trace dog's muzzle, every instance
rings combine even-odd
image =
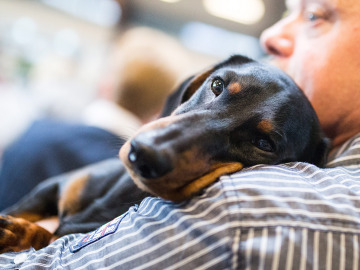
[[[215,181],[221,175],[236,171],[242,169],[242,164],[237,162],[217,162],[211,159],[211,155],[209,155],[195,144],[192,144],[187,141],[180,143],[181,147],[173,142],[179,142],[180,138],[185,138],[187,133],[173,127],[174,122],[178,121],[180,117],[166,117],[158,120],[142,127],[136,135],[131,140],[126,142],[120,150],[120,157],[135,183],[140,188],[152,194],[168,200],[179,201],[187,199],[194,195]]]
[[[141,176],[148,179],[159,178],[165,175],[170,172],[173,168],[170,157],[163,151],[159,151],[152,146],[153,145],[148,145],[134,138],[130,143],[130,149],[128,155],[128,159],[131,164],[133,169]]]

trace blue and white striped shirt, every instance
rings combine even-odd
[[[4,254],[0,256],[0,269],[196,269],[359,269],[360,258],[360,134],[349,141],[330,158],[327,168],[321,169],[309,164],[296,162],[274,166],[258,165],[221,178],[201,195],[189,201],[178,204],[157,198],[147,198],[138,206],[133,207],[126,213],[109,225],[102,227],[96,234],[100,234],[111,228],[110,233],[82,247],[76,248],[85,235],[75,234],[63,237],[40,251],[28,250],[24,252]]]

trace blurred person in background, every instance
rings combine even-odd
[[[143,124],[157,117],[163,106],[166,98],[175,85],[179,75],[179,62],[184,60],[182,48],[172,38],[161,32],[147,28],[134,28],[123,33],[112,45],[112,49],[104,69],[104,74],[99,85],[98,98],[88,105],[83,112],[81,123],[72,123],[50,119],[40,119],[34,122],[18,139],[5,149],[2,159],[2,168],[0,172],[0,210],[10,206],[21,198],[40,182],[45,179],[104,159],[116,157],[120,146]],[[176,63],[175,58],[180,58]]]

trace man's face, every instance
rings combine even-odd
[[[345,132],[347,126],[354,124],[347,122],[354,110],[360,111],[360,1],[356,0],[291,0],[287,2],[288,10],[288,15],[262,34],[261,41],[266,51],[274,56],[273,62],[291,76],[303,90],[312,103],[319,117],[321,123],[325,131],[330,138],[336,137],[341,133]]]

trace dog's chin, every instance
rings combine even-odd
[[[202,162],[202,164],[196,164],[196,166],[188,166],[184,165],[180,166],[175,166],[175,169],[161,177],[148,179],[136,173],[128,159],[128,156],[130,148],[130,143],[128,140],[120,150],[119,155],[130,175],[135,183],[139,188],[156,196],[162,197],[164,199],[179,202],[190,198],[195,195],[214,182],[222,175],[242,170],[243,166],[240,162],[215,163],[211,165],[207,162]]]

